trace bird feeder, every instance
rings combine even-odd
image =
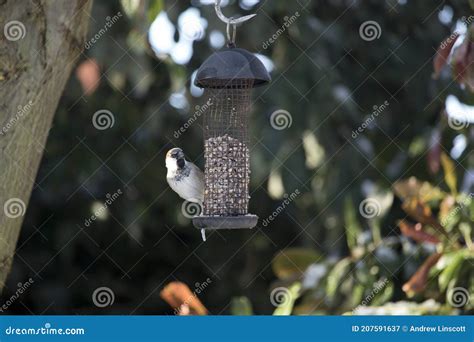
[[[236,25],[253,17],[254,15],[247,16],[237,19],[229,19],[222,15],[219,5],[220,1],[216,1],[216,12],[220,19],[227,23],[227,35],[229,42],[226,49],[214,53],[201,65],[196,74],[195,85],[204,89],[204,97],[209,105],[204,113],[202,122],[204,141],[205,168],[204,172],[205,182],[204,201],[201,215],[194,217],[193,222],[196,228],[213,230],[218,229],[228,229],[253,228],[257,223],[259,217],[248,213],[249,200],[250,162],[250,144],[248,130],[252,88],[266,84],[270,81],[270,76],[261,61],[253,54],[243,49],[235,47],[235,35]],[[232,25],[233,31],[232,38],[229,30]]]

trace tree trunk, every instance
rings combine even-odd
[[[11,265],[25,210],[27,206],[53,117],[59,100],[70,73],[84,46],[92,0],[32,0],[28,1],[0,0],[0,163],[0,292],[3,287]]]

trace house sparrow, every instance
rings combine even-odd
[[[173,148],[167,152],[166,158],[167,176],[167,181],[170,186],[179,196],[187,201],[197,203],[198,203],[201,208],[204,198],[204,174],[198,167],[191,162],[185,159],[183,151],[179,148]],[[206,242],[205,230],[201,228],[202,239]]]
[[[179,196],[187,201],[193,202],[202,205],[204,198],[204,174],[198,167],[191,162],[185,159],[183,151],[179,148],[173,148],[167,152],[166,158],[167,176],[167,181],[170,186]]]

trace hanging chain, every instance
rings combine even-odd
[[[256,14],[247,15],[236,19],[232,18],[234,17],[228,18],[223,14],[220,6],[221,0],[215,0],[215,8],[216,14],[220,20],[227,24],[226,31],[227,32],[228,46],[233,46],[235,45],[236,33],[236,25],[244,22],[256,16]],[[231,32],[231,25],[232,27],[232,35]]]
[[[228,20],[226,30],[227,34],[228,44],[230,46],[234,46],[235,44],[236,34],[237,26],[232,17],[231,17],[229,21]],[[232,25],[232,37],[230,30]]]

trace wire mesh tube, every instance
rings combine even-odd
[[[251,101],[251,93],[253,85],[253,80],[215,80],[207,81],[205,94],[211,101],[211,105],[203,117],[205,160],[205,189],[203,209],[203,214],[211,216],[227,216],[246,215],[248,212],[249,194],[248,190],[250,175],[248,120]]]

